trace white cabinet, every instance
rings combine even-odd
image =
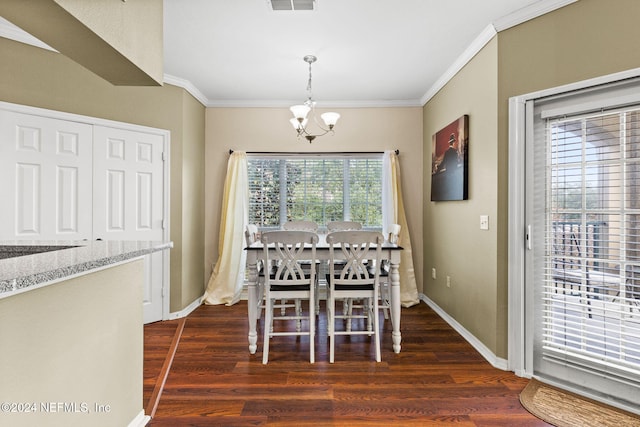
[[[168,166],[166,159],[170,132],[127,124],[4,103],[0,103],[0,219],[0,240],[168,240]],[[160,320],[168,315],[168,305],[162,296],[168,292],[168,255],[163,251],[147,256],[145,288],[145,322]]]

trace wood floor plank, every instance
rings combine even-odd
[[[262,365],[262,322],[258,326],[258,351],[252,355],[248,352],[246,300],[232,306],[201,306],[185,319],[182,335],[165,382],[151,427],[175,426],[386,426],[441,426],[455,424],[462,427],[507,426],[540,427],[548,425],[527,412],[519,403],[518,396],[528,381],[492,367],[479,353],[425,304],[402,309],[402,352],[393,353],[389,320],[382,324],[382,363],[374,362],[374,349],[369,337],[337,337],[336,342],[336,362],[329,365],[325,311],[321,306],[316,338],[316,364],[308,362],[308,337],[276,337],[271,341],[268,365]],[[158,374],[162,355],[167,353],[167,339],[176,325],[160,323],[145,326],[145,390]]]

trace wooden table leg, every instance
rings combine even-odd
[[[257,328],[258,314],[259,296],[257,295],[258,289],[258,278],[257,265],[255,257],[247,256],[247,262],[249,277],[247,289],[248,293],[248,312],[249,330],[248,334],[249,350],[251,354],[255,354],[257,347]]]
[[[400,264],[392,262],[390,265],[390,275],[391,310],[392,324],[393,330],[392,334],[393,346],[394,353],[399,353],[401,349],[400,315],[401,311],[400,282],[399,265]]]

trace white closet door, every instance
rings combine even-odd
[[[94,126],[94,199],[93,203],[94,221],[93,238],[107,240],[146,240],[163,241],[163,236],[164,194],[163,163],[164,137],[160,135],[100,126]],[[164,252],[157,252],[146,256],[145,268],[144,311],[145,323],[162,319],[162,293]]]
[[[90,211],[92,202],[92,125],[6,111],[0,111],[0,191],[0,196],[3,206],[0,210],[0,239],[39,240],[62,240],[91,239],[92,219],[86,212]]]

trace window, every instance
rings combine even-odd
[[[329,222],[337,220],[349,220],[361,222],[366,229],[382,229],[382,154],[371,154],[349,155],[328,153],[320,155],[248,155],[249,199],[249,222],[257,224],[261,228],[276,228],[290,220],[307,220],[316,222],[321,228]]]

